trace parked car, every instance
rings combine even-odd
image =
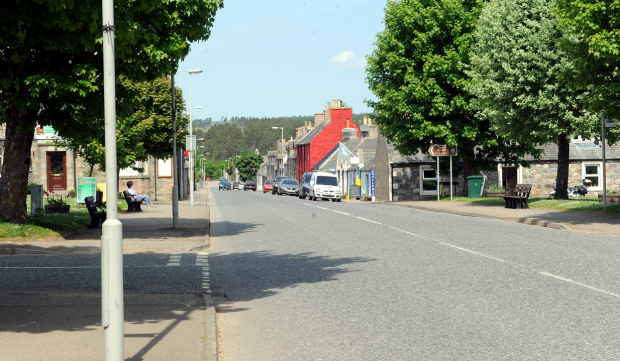
[[[242,182],[238,182],[238,189],[241,190],[245,190],[245,184]]]
[[[222,181],[220,181],[218,185],[218,190],[221,190],[223,188],[224,182]]]
[[[331,173],[321,172],[313,173],[310,183],[309,199],[315,201],[319,199],[330,199],[335,202],[341,202],[341,190],[338,183],[338,179],[336,175]]]
[[[256,181],[252,179],[247,179],[245,182],[244,186],[244,190],[251,190],[256,191],[256,186],[257,188]]]
[[[239,189],[239,182],[234,182],[233,185],[233,190],[235,189]]]
[[[222,185],[221,189],[228,190],[232,190],[232,186],[233,187],[229,182],[223,182]]]
[[[263,193],[266,193],[267,191],[272,192],[274,183],[275,182],[271,180],[267,180],[269,181],[266,181],[263,187]]]
[[[308,196],[310,189],[310,181],[312,177],[313,172],[308,172],[304,173],[301,179],[300,189],[299,196],[300,199],[304,199]]]
[[[277,193],[279,184],[283,179],[290,179],[290,177],[286,176],[277,176],[275,180],[274,181],[273,189],[272,190],[272,194],[274,194],[275,195]]]
[[[280,183],[278,189],[278,194],[281,195],[285,194],[298,196],[300,190],[298,181],[294,179],[283,179]]]

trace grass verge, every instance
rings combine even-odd
[[[70,212],[66,214],[43,214],[39,217],[33,217],[26,224],[0,223],[0,240],[21,242],[44,239],[52,237],[59,237],[63,234],[78,230],[89,224],[90,224],[90,216],[86,207],[81,204],[77,204],[76,198],[67,198],[66,203],[71,206]],[[118,200],[117,204],[119,212],[126,210],[127,206],[125,200]],[[27,197],[27,210],[30,215],[30,194]],[[44,206],[48,200],[44,197]]]
[[[607,211],[602,210],[604,207],[602,202],[599,202],[597,197],[575,197],[568,200],[557,200],[546,197],[530,197],[528,203],[531,208],[550,209],[564,211],[612,214],[620,215],[620,203],[607,203]],[[505,206],[505,201],[501,198],[478,198],[454,197],[453,201],[479,204]],[[449,197],[441,199],[449,201]]]

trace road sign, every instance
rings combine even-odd
[[[457,155],[457,147],[455,146],[448,147],[447,145],[434,145],[429,148],[429,153],[433,156],[453,156]]]
[[[616,123],[615,119],[611,122],[605,122],[605,128],[616,128]]]

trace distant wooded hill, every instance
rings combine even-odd
[[[276,149],[276,144],[281,138],[281,129],[271,129],[275,126],[284,128],[284,139],[288,140],[295,135],[295,128],[303,126],[305,122],[314,120],[314,115],[304,116],[300,115],[287,117],[223,117],[218,121],[214,122],[209,118],[203,120],[199,119],[194,121],[194,131],[198,138],[205,138],[197,145],[205,145],[199,151],[199,155],[205,155],[217,162],[239,155],[242,150],[248,149],[254,152],[257,148],[261,155],[266,155],[268,151]],[[353,114],[353,119],[356,124],[361,123],[361,119],[368,114]]]

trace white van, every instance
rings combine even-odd
[[[338,179],[336,175],[332,173],[320,172],[314,172],[310,181],[310,190],[308,195],[311,200],[315,201],[319,199],[330,199],[335,202],[341,202],[341,190],[338,183]]]

